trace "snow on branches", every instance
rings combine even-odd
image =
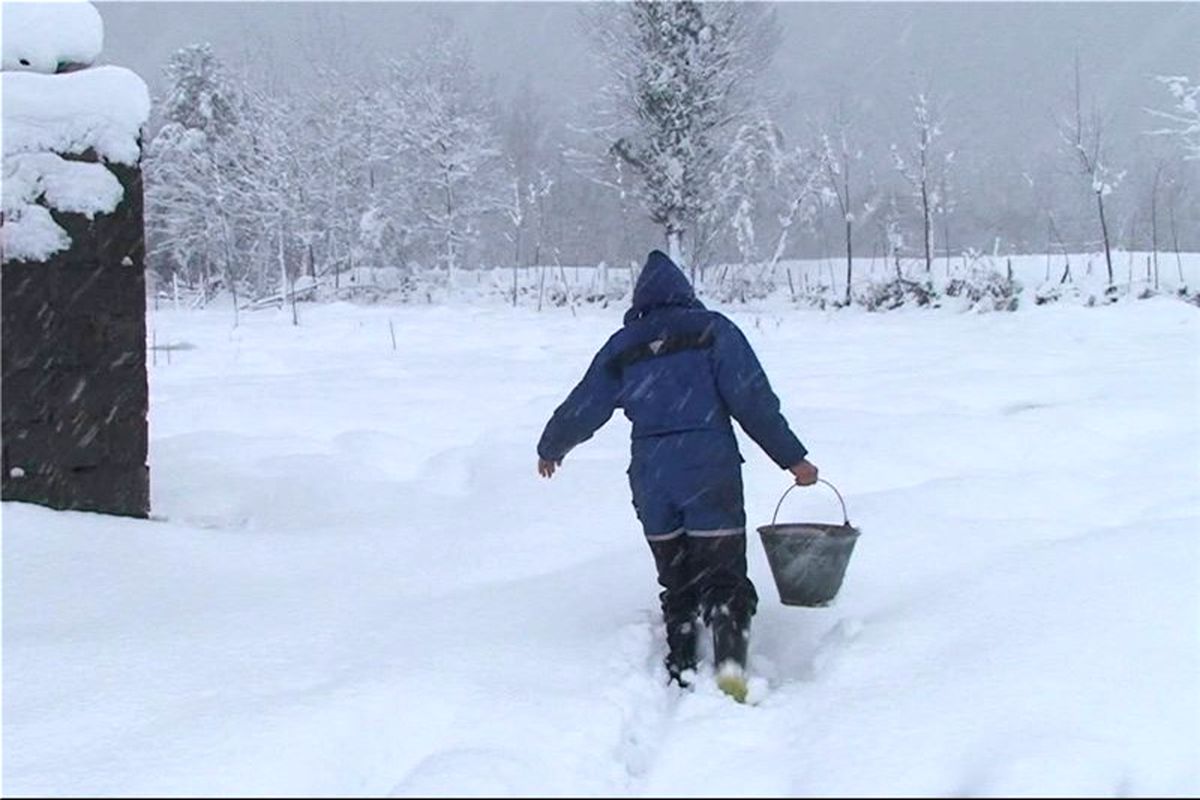
[[[1108,282],[1111,287],[1114,280],[1110,236],[1104,201],[1115,190],[1124,176],[1124,172],[1116,172],[1107,164],[1102,143],[1104,130],[1100,115],[1095,109],[1086,117],[1083,110],[1081,70],[1078,56],[1074,63],[1073,115],[1060,124],[1060,134],[1069,151],[1069,157],[1074,158],[1096,201],[1098,218],[1104,247]]]
[[[1187,76],[1159,76],[1155,79],[1166,87],[1177,105],[1170,111],[1150,110],[1152,114],[1170,123],[1169,127],[1157,130],[1152,133],[1177,136],[1185,151],[1185,158],[1191,160],[1200,160],[1200,83],[1193,83]]]
[[[487,216],[503,217],[505,175],[486,90],[472,68],[464,41],[447,28],[431,38],[426,46],[368,76],[352,76],[322,67],[315,82],[287,92],[271,91],[226,68],[207,44],[184,48],[171,57],[160,111],[162,124],[147,152],[147,222],[154,267],[212,290],[241,288],[257,297],[284,299],[299,285],[352,290],[360,277],[387,267],[407,277],[422,264],[441,266],[447,280],[464,261]]]
[[[634,171],[637,177],[636,193],[653,221],[663,227],[673,257],[681,257],[683,233],[711,211],[715,201],[713,189],[725,153],[753,105],[754,81],[769,58],[775,28],[771,12],[750,4],[710,4],[689,1],[666,3],[639,1],[596,9],[593,30],[599,56],[611,77],[601,96],[603,121],[597,132],[606,139],[609,148]]]
[[[922,92],[913,97],[913,126],[916,142],[908,155],[902,154],[898,145],[892,144],[893,161],[896,170],[910,186],[922,220],[924,257],[927,275],[932,271],[933,237],[933,219],[944,207],[943,195],[946,184],[946,177],[953,163],[954,154],[952,150],[939,156],[935,151],[935,143],[943,134],[941,116],[929,94]]]
[[[385,111],[389,130],[393,131],[419,216],[415,228],[431,238],[437,250],[437,260],[452,278],[455,267],[459,265],[465,245],[477,236],[479,220],[485,215],[505,209],[501,152],[494,126],[485,109],[482,87],[469,60],[466,42],[446,30],[432,38],[432,44],[409,60],[393,63],[393,83],[398,87]]]

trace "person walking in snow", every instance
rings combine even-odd
[[[696,665],[700,618],[711,628],[718,685],[740,701],[746,696],[745,671],[750,623],[757,606],[757,593],[747,574],[745,523],[741,462],[731,418],[782,468],[791,471],[798,485],[815,484],[819,470],[806,459],[807,451],[781,414],[779,401],[747,339],[731,320],[703,307],[685,276],[666,254],[653,250],[639,276],[623,326],[601,347],[584,376],[548,421],[537,447],[539,474],[550,479],[571,449],[589,439],[621,407],[632,423],[630,482],[634,506],[656,563],[668,648],[665,665],[671,680],[686,687]]]

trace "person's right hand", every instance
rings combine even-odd
[[[818,479],[818,468],[814,465],[805,459],[789,468],[789,469],[795,477],[795,483],[800,486],[809,486],[815,484]]]

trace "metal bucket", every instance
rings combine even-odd
[[[758,528],[781,602],[786,605],[810,607],[825,606],[833,600],[841,587],[847,566],[860,532],[849,523],[845,505],[840,493],[830,482],[820,479],[836,493],[843,509],[843,523],[793,523],[777,524],[779,510],[787,494],[797,486],[792,484],[784,493],[776,507],[772,523]]]

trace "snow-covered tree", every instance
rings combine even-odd
[[[740,125],[721,163],[713,185],[714,201],[708,211],[711,215],[726,221],[733,233],[743,267],[757,258],[757,239],[755,223],[768,184],[779,179],[784,163],[783,138],[778,128],[765,113]]]
[[[1075,58],[1074,66],[1073,114],[1060,123],[1060,134],[1067,147],[1068,158],[1074,160],[1080,173],[1087,181],[1088,190],[1094,195],[1104,248],[1109,287],[1113,286],[1114,281],[1109,228],[1105,210],[1105,199],[1116,189],[1124,174],[1113,171],[1107,163],[1103,147],[1103,126],[1099,114],[1094,111],[1085,119],[1083,108],[1081,73],[1079,59]]]
[[[555,180],[546,170],[542,169],[527,183],[525,196],[527,205],[531,210],[534,216],[533,246],[532,248],[534,264],[540,264],[543,244],[545,243],[549,203],[549,199],[555,186]]]
[[[226,135],[237,125],[239,102],[235,87],[224,66],[215,55],[211,44],[203,43],[180,48],[171,56],[165,69],[168,85],[166,94],[162,101],[163,116],[167,123],[174,123],[188,129],[199,130],[211,137]]]
[[[928,92],[920,92],[913,99],[913,127],[916,141],[908,154],[903,154],[898,146],[893,144],[892,151],[895,168],[910,186],[921,220],[925,266],[927,275],[932,272],[933,237],[934,219],[942,205],[941,190],[945,185],[944,177],[953,161],[953,152],[941,153],[936,148],[936,141],[943,135],[942,119],[934,101]]]
[[[314,271],[311,251],[305,252],[303,234],[314,227],[314,185],[325,176],[314,173],[311,159],[321,151],[313,141],[310,146],[299,138],[309,126],[296,124],[296,117],[304,114],[288,98],[273,96],[263,89],[254,89],[247,105],[255,110],[243,127],[236,158],[239,192],[236,196],[239,219],[250,228],[248,237],[255,245],[246,255],[252,254],[256,267],[256,288],[261,294],[274,285],[281,303],[290,296],[293,302],[293,323],[297,322],[294,305],[296,281],[302,273],[306,255],[310,273]]]
[[[821,191],[824,175],[819,152],[801,147],[795,147],[781,153],[776,166],[777,184],[782,203],[782,210],[777,214],[778,231],[769,266],[773,270],[783,256],[788,245],[790,236],[796,226],[811,224],[824,202]]]
[[[390,255],[382,251],[394,242],[392,222],[369,187],[370,170],[376,169],[380,154],[371,150],[371,142],[379,137],[371,121],[370,108],[363,105],[364,97],[370,90],[328,66],[317,68],[322,91],[312,92],[303,105],[303,124],[290,132],[289,139],[298,140],[299,159],[302,163],[306,213],[300,215],[305,224],[304,239],[308,240],[311,254],[308,265],[310,273],[332,274],[334,288],[340,288],[342,271],[355,267],[355,249],[364,247],[377,257],[365,259],[373,266],[384,266]]]
[[[349,104],[342,114],[324,119],[332,128],[331,136],[345,145],[344,164],[336,167],[342,184],[346,215],[350,223],[348,232],[351,243],[346,258],[348,268],[363,267],[373,269],[391,267],[407,272],[416,233],[417,223],[412,196],[414,190],[401,154],[403,148],[386,122],[394,112],[395,96],[386,82],[354,81],[350,92],[344,89],[342,80],[330,83],[328,91],[350,97]]]
[[[303,272],[316,280],[319,253],[326,258],[348,239],[347,198],[338,167],[348,161],[336,130],[326,124],[329,96],[317,94],[309,97],[288,96],[256,86],[225,69],[206,44],[182,49],[171,58],[161,126],[146,151],[147,227],[152,254],[190,282],[198,281],[205,296],[218,283],[237,298],[241,285],[260,296],[275,290],[282,299]]]
[[[534,220],[533,209],[529,206],[533,195],[526,189],[538,180],[554,152],[547,142],[549,125],[546,115],[546,100],[534,91],[527,79],[520,85],[498,120],[499,140],[507,166],[508,179],[505,192],[504,215],[510,229],[504,231],[503,236],[513,247],[515,267],[532,253],[532,249],[523,249],[523,245],[532,235],[527,229]]]
[[[672,258],[682,260],[684,232],[711,209],[713,181],[730,140],[754,102],[756,79],[770,60],[777,30],[772,11],[755,4],[635,1],[630,3],[600,6],[590,11],[590,22],[598,54],[610,78],[602,93],[602,124],[598,132],[638,178],[636,190],[652,221],[663,228]]]
[[[849,304],[851,300],[851,285],[853,277],[853,226],[856,221],[852,191],[852,167],[864,157],[861,150],[850,143],[850,125],[840,108],[833,125],[834,134],[824,133],[821,138],[821,157],[828,189],[832,192],[845,227],[846,269],[846,287],[845,302]]]
[[[161,105],[163,124],[147,148],[145,163],[147,190],[147,235],[154,253],[166,255],[175,270],[199,273],[206,296],[212,268],[223,266],[227,279],[232,278],[232,231],[229,218],[232,212],[227,195],[230,188],[233,150],[229,141],[238,131],[241,102],[233,82],[207,43],[183,48],[172,55],[165,70],[169,85]]]
[[[887,192],[886,196],[878,195],[868,208],[875,221],[876,228],[879,235],[885,264],[891,259],[898,279],[903,279],[901,264],[901,254],[905,245],[905,241],[901,224],[899,206],[895,192]]]
[[[484,103],[482,87],[470,59],[466,43],[445,28],[425,48],[406,61],[393,64],[394,102],[388,109],[387,128],[397,138],[398,156],[403,162],[404,176],[410,183],[418,230],[425,234],[450,279],[462,261],[465,248],[477,236],[483,216],[502,210],[505,199],[501,154],[492,119]]]

